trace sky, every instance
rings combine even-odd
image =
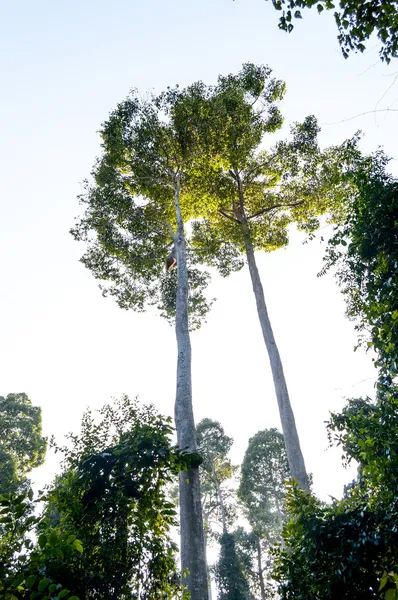
[[[160,91],[178,83],[181,87],[199,79],[214,84],[218,75],[238,71],[243,62],[267,63],[288,85],[283,107],[286,135],[291,123],[314,113],[320,121],[322,146],[340,143],[360,129],[365,133],[361,148],[369,153],[381,145],[392,158],[391,169],[397,174],[396,113],[378,112],[351,119],[360,113],[398,105],[397,62],[384,66],[378,59],[378,40],[370,41],[367,53],[344,60],[337,43],[333,16],[307,11],[290,36],[278,29],[278,15],[265,0],[220,0],[184,1],[89,0],[0,2],[0,281],[0,395],[25,391],[35,404],[42,406],[44,434],[55,434],[59,442],[67,431],[76,431],[85,407],[98,407],[124,393],[157,406],[161,412],[172,416],[175,392],[176,348],[174,330],[152,310],[142,315],[120,310],[112,300],[103,298],[90,272],[78,261],[84,250],[68,233],[80,211],[77,197],[100,149],[99,126],[131,88]],[[314,476],[314,490],[321,498],[338,497],[355,472],[341,467],[341,449],[328,449],[325,425],[330,411],[340,410],[346,398],[372,393],[376,374],[369,354],[353,351],[357,339],[353,323],[346,319],[344,301],[333,276],[316,277],[322,266],[323,246],[318,242],[303,245],[303,237],[293,231],[289,248],[257,257],[274,332],[280,349],[307,468]],[[194,409],[196,422],[205,417],[219,420],[235,441],[231,456],[236,464],[241,461],[249,439],[260,429],[280,426],[267,354],[263,343],[247,268],[225,280],[215,276],[209,293],[217,299],[206,325],[192,335]],[[57,466],[52,456],[33,476],[38,487],[50,480]]]

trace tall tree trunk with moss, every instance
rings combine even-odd
[[[176,323],[175,327],[178,351],[177,368],[177,384],[175,406],[175,420],[179,447],[192,452],[196,452],[196,436],[192,402],[191,367],[191,349],[188,319],[188,296],[189,290],[186,257],[186,245],[184,229],[179,200],[180,184],[177,176],[175,184],[175,204],[177,223],[177,231],[175,235],[175,245],[177,261],[178,288],[176,302]],[[204,542],[203,525],[198,467],[192,467],[187,471],[181,472],[179,481],[180,495],[181,562],[183,571],[189,570],[185,580],[191,595],[191,600],[208,600],[208,586]]]
[[[303,456],[301,449],[293,411],[290,400],[282,363],[273,332],[266,305],[263,288],[257,266],[249,228],[243,217],[241,228],[244,239],[246,253],[258,315],[265,343],[268,353],[274,384],[289,465],[292,477],[297,481],[304,490],[309,491],[309,484]]]

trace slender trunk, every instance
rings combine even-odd
[[[212,475],[213,479],[217,492],[218,499],[221,511],[222,525],[223,529],[223,533],[227,533],[226,521],[225,512],[225,508],[221,490],[220,487],[216,474],[213,467],[212,468]]]
[[[265,586],[263,574],[262,561],[262,555],[261,548],[260,539],[261,538],[257,537],[257,553],[258,573],[260,586],[261,596],[261,600],[266,600]]]
[[[272,329],[265,302],[264,293],[255,258],[254,251],[247,222],[243,221],[241,225],[252,284],[257,306],[257,310],[262,330],[264,341],[268,352],[274,383],[288,460],[291,474],[304,490],[309,491],[308,477],[306,471],[303,455],[301,449],[293,412],[290,401],[282,364],[280,356]]]
[[[188,322],[188,278],[186,260],[186,247],[184,229],[179,202],[180,184],[176,178],[175,193],[175,203],[177,222],[177,231],[175,237],[175,241],[178,275],[178,283],[176,303],[176,334],[178,351],[177,370],[177,384],[175,406],[175,420],[179,447],[193,453],[196,449],[196,437],[192,403],[191,370],[191,349]],[[184,582],[187,586],[191,596],[191,600],[208,600],[207,576],[204,545],[204,539],[199,477],[199,471],[197,467],[180,473],[179,485],[180,491],[181,562],[183,571],[188,570],[188,574]]]
[[[212,600],[211,581],[210,571],[207,556],[207,535],[205,531],[204,532],[204,545],[205,559],[207,576],[208,590],[208,600]]]

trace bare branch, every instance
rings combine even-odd
[[[322,125],[334,125],[344,123],[365,115],[370,114],[381,112],[398,112],[398,109],[387,108],[385,109],[369,110],[346,119],[341,120],[336,122],[325,122],[319,123]]]
[[[166,226],[167,228],[170,233],[170,234],[172,238],[174,242],[175,240],[175,235],[172,227],[170,223],[168,222],[167,221]]]

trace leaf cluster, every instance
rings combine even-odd
[[[279,11],[283,11],[279,21],[279,28],[290,33],[294,27],[294,19],[302,19],[301,9],[316,7],[318,13],[334,10],[334,17],[339,31],[338,40],[344,57],[347,58],[352,51],[364,52],[366,48],[365,44],[375,32],[381,43],[381,48],[379,52],[381,60],[388,63],[398,55],[398,1],[392,0],[272,0],[273,7]]]

